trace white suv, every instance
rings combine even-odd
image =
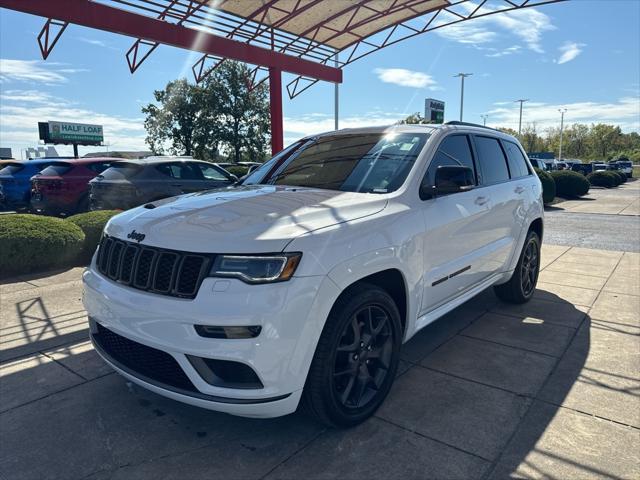
[[[93,344],[106,361],[126,378],[157,393],[190,404],[242,416],[271,417],[292,413],[300,403],[326,424],[344,426],[357,424],[373,414],[389,392],[398,366],[401,345],[422,328],[492,285],[502,300],[519,303],[531,299],[537,282],[543,226],[542,187],[517,140],[496,130],[455,122],[440,126],[399,126],[338,131],[300,140],[255,170],[240,187],[202,192],[158,201],[119,214],[107,224],[97,253],[84,275],[84,303],[89,315]]]

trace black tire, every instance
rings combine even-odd
[[[520,304],[528,302],[532,297],[535,292],[540,266],[540,239],[536,232],[530,230],[525,241],[516,267],[510,280],[506,283],[495,286],[494,290],[497,296],[502,300],[509,303]]]
[[[319,340],[307,378],[302,398],[302,405],[306,412],[327,426],[336,427],[348,427],[357,425],[372,416],[385,399],[395,378],[398,366],[402,335],[402,328],[399,311],[394,301],[386,291],[374,285],[363,283],[350,288],[342,294],[332,309]],[[359,330],[356,337],[356,324]]]
[[[90,205],[89,196],[85,194],[81,197],[76,206],[75,211],[70,214],[82,213],[90,211]]]

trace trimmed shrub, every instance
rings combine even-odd
[[[541,182],[543,190],[543,200],[544,204],[548,204],[552,202],[555,198],[556,192],[556,186],[553,177],[548,173],[544,171],[534,167],[534,170],[538,176]]]
[[[584,196],[588,193],[590,187],[590,183],[582,174],[568,170],[563,170],[559,171],[552,171],[550,174],[555,183],[556,189],[556,195],[566,198],[572,198]]]
[[[104,210],[100,211],[93,211],[79,214],[69,217],[64,221],[77,225],[84,233],[85,239],[82,251],[79,260],[84,263],[89,263],[96,249],[101,237],[104,227],[110,218],[122,212],[118,210]]]
[[[601,187],[610,188],[617,186],[617,175],[613,175],[611,172],[605,171],[598,171],[590,173],[587,177],[587,179],[592,186],[597,186]]]
[[[238,165],[239,166],[233,166],[226,168],[227,171],[232,174],[239,178],[247,174],[248,171],[248,167],[246,167]]]
[[[609,171],[605,172],[607,173],[614,179],[615,185],[613,186],[619,186],[622,182],[620,175],[618,175],[617,171]]]
[[[611,172],[614,173],[619,176],[620,182],[620,184],[625,183],[627,180],[626,174],[618,170],[615,170]]]
[[[67,266],[75,262],[83,247],[85,236],[83,232],[77,225],[58,218],[26,214],[9,214],[0,216],[0,276],[4,277],[15,274],[22,274],[44,269]]]

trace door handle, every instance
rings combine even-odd
[[[488,197],[480,196],[475,199],[475,204],[478,205],[485,205],[489,200],[489,198]]]
[[[520,194],[524,192],[526,188],[520,185],[515,188],[515,193]]]

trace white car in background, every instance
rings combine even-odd
[[[89,314],[92,343],[103,358],[127,379],[172,399],[214,410],[250,417],[273,417],[292,413],[302,402],[310,413],[328,425],[351,426],[369,418],[386,398],[397,372],[401,345],[422,328],[491,286],[505,302],[524,303],[533,296],[538,276],[543,225],[542,187],[517,139],[495,130],[458,122],[437,126],[398,126],[337,131],[300,140],[261,166],[239,188],[196,193],[158,201],[125,212],[109,220],[94,260],[84,274],[84,304]]]

